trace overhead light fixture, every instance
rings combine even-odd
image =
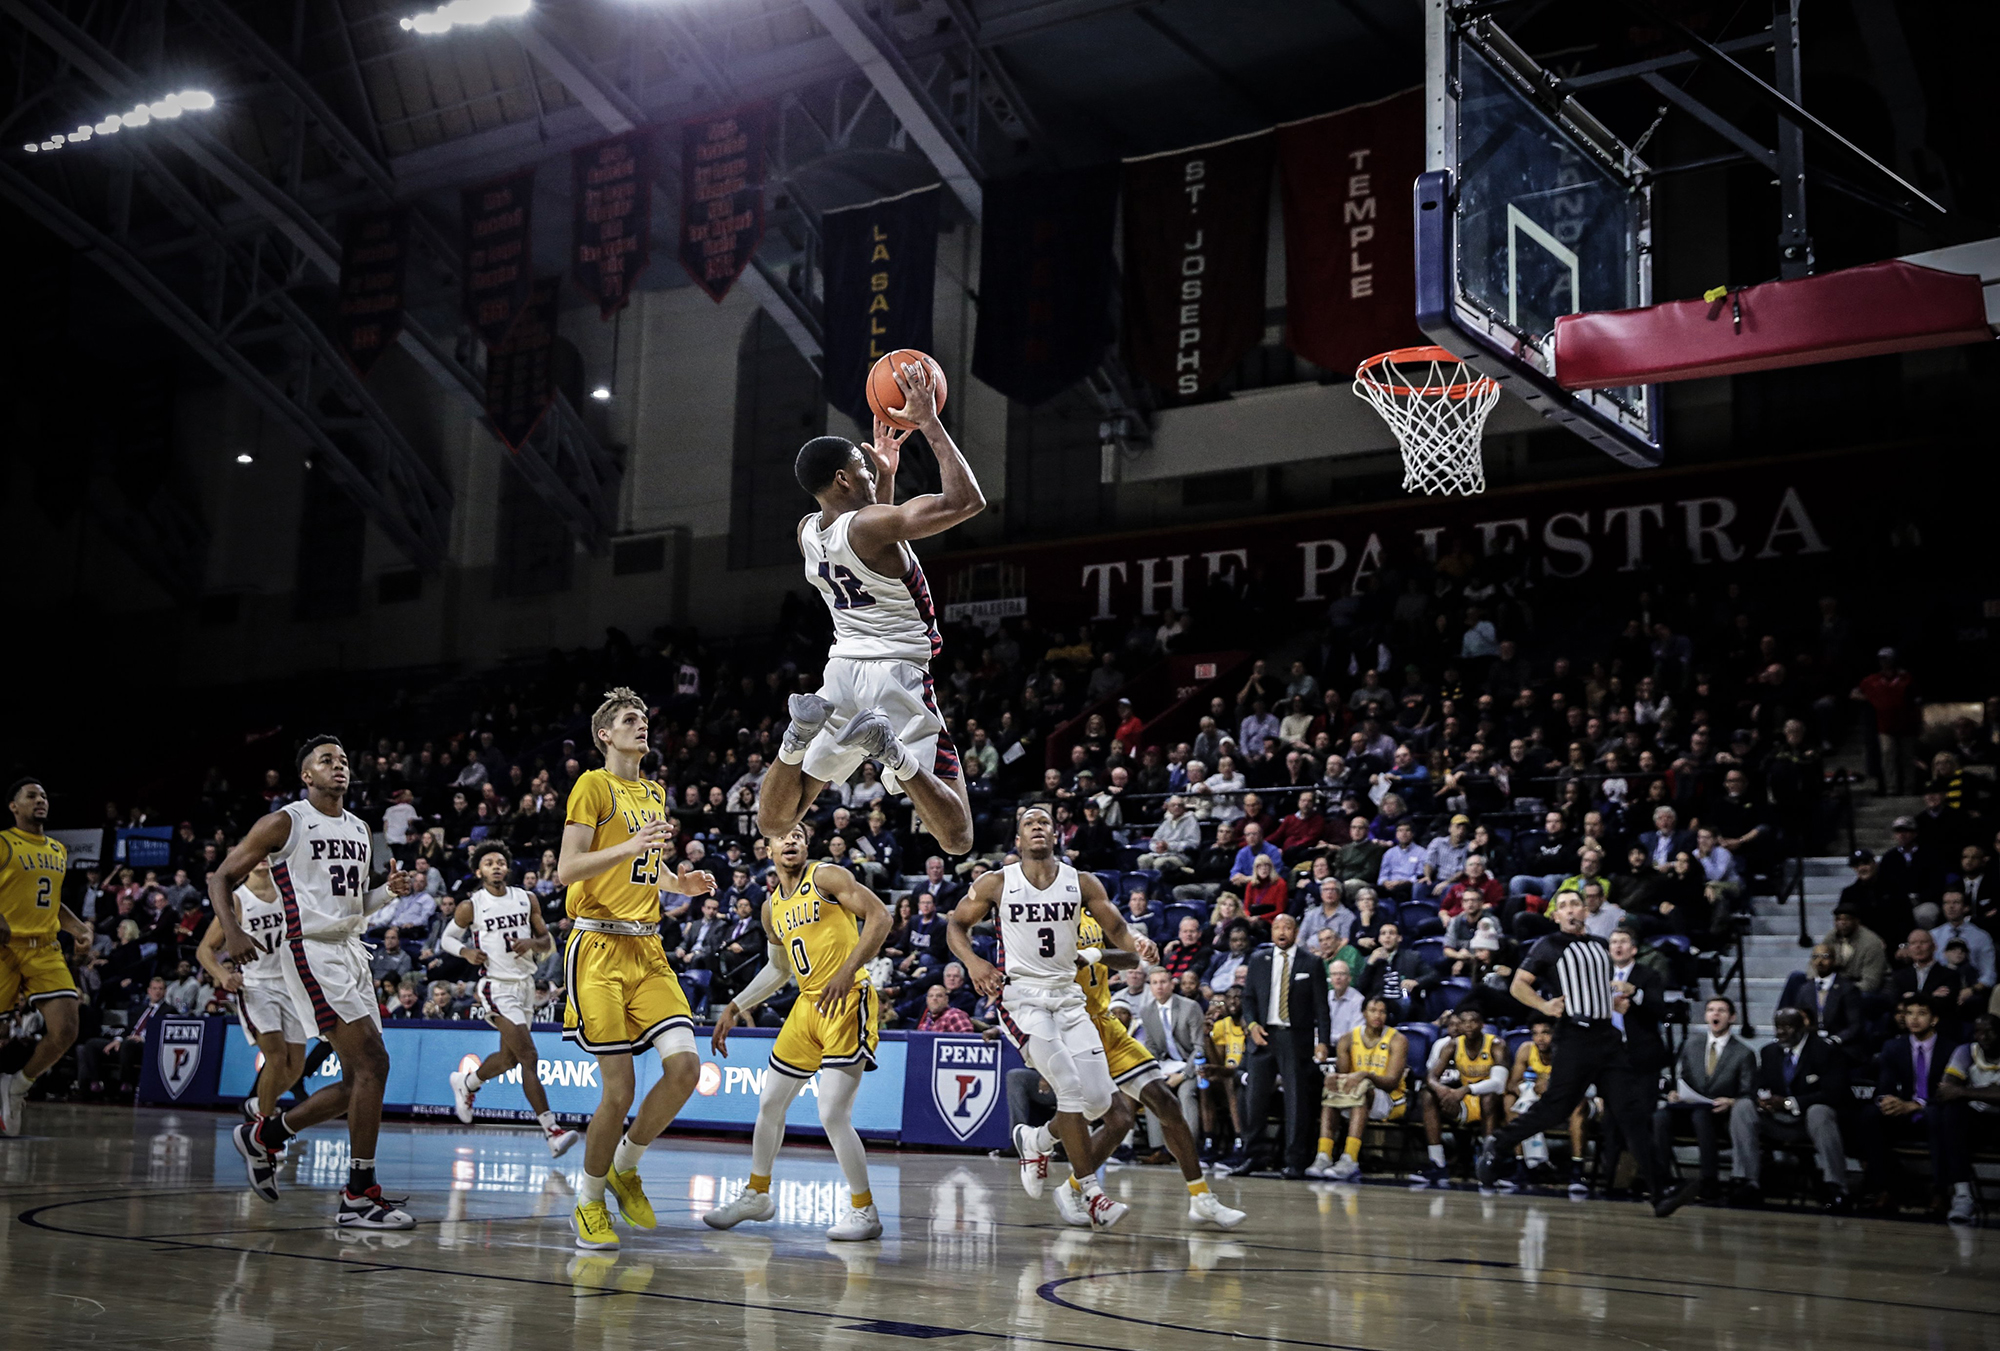
[[[600,383],[592,389],[590,395],[592,399],[600,402],[609,401],[613,396],[613,392],[607,384]]]
[[[451,0],[437,9],[400,20],[401,29],[427,35],[445,34],[454,27],[477,26],[495,19],[520,17],[531,9],[530,0]]]
[[[32,153],[53,150],[88,141],[95,137],[112,135],[123,129],[144,127],[152,121],[176,118],[186,112],[203,112],[213,109],[218,101],[206,90],[183,90],[152,101],[142,101],[126,112],[108,114],[96,121],[82,123],[72,130],[53,134],[42,141],[25,143],[23,150]]]
[[[248,465],[253,463],[255,458],[251,452],[243,451],[236,455],[236,462],[241,465]]]

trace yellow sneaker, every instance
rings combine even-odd
[[[635,1228],[650,1230],[656,1227],[656,1216],[646,1196],[637,1170],[621,1171],[613,1167],[607,1175],[607,1187],[616,1197],[623,1220]]]
[[[577,1248],[589,1250],[616,1250],[619,1246],[619,1240],[613,1229],[608,1209],[603,1201],[580,1201],[573,1211],[572,1222]]]

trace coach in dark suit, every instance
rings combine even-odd
[[[1664,978],[1656,971],[1638,962],[1636,940],[1630,930],[1620,929],[1613,933],[1608,943],[1612,970],[1611,988],[1622,1008],[1616,1008],[1612,1022],[1622,1030],[1628,1064],[1644,1084],[1649,1109],[1657,1098],[1659,1073],[1669,1059],[1661,1033],[1665,996]],[[1627,1141],[1616,1117],[1605,1117],[1601,1171],[1606,1178],[1614,1177]],[[1657,1156],[1664,1165],[1673,1157],[1670,1148]]]
[[[1787,1007],[1774,1014],[1775,1041],[1762,1047],[1755,1083],[1755,1097],[1738,1099],[1730,1111],[1733,1168],[1740,1184],[1739,1201],[1750,1206],[1761,1203],[1760,1182],[1763,1144],[1767,1141],[1794,1143],[1811,1139],[1828,1190],[1827,1209],[1843,1214],[1849,1207],[1845,1186],[1847,1157],[1841,1132],[1842,1116],[1853,1104],[1846,1060],[1835,1045],[1812,1032],[1809,1017],[1804,1011]]]
[[[1248,1039],[1248,1108],[1246,1148],[1254,1149],[1280,1076],[1284,1083],[1284,1177],[1300,1179],[1315,1150],[1323,1074],[1318,1063],[1329,1058],[1331,1025],[1323,963],[1296,948],[1297,921],[1281,913],[1272,919],[1272,942],[1250,957],[1242,1010]]]
[[[1830,947],[1822,944],[1812,950],[1810,972],[1793,973],[1779,1002],[1779,1006],[1803,1009],[1812,1016],[1821,1034],[1838,1042],[1851,1064],[1866,1056],[1862,994],[1858,987],[1839,970],[1837,959]]]
[[[1691,1127],[1697,1143],[1702,1194],[1705,1201],[1719,1194],[1719,1126],[1727,1121],[1736,1100],[1752,1096],[1757,1065],[1753,1051],[1733,1033],[1734,1004],[1728,998],[1718,995],[1709,1000],[1704,1009],[1705,1034],[1690,1034],[1683,1042],[1666,1102],[1654,1112],[1655,1147],[1662,1161],[1673,1159],[1673,1135],[1684,1120]],[[1705,1101],[1693,1101],[1683,1098],[1683,1088]]]

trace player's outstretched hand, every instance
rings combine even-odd
[[[727,1037],[738,1021],[740,1011],[732,1001],[718,1014],[711,1038],[711,1050],[720,1058],[727,1058]]]
[[[928,362],[905,362],[893,370],[894,377],[904,396],[904,405],[894,411],[897,418],[921,428],[936,419],[937,413],[936,394]]]
[[[706,870],[697,869],[689,862],[684,860],[679,865],[676,877],[669,889],[683,895],[698,896],[715,892],[715,877]]]

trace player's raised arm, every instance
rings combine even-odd
[[[894,374],[905,395],[905,405],[897,414],[917,426],[933,449],[939,463],[941,491],[920,495],[900,504],[893,503],[893,477],[899,451],[869,448],[878,470],[877,503],[856,513],[849,538],[864,556],[897,543],[937,535],[985,510],[986,501],[969,465],[938,417],[935,393],[927,363],[907,363]],[[879,423],[877,441],[884,439]]]
[[[1131,931],[1122,914],[1110,901],[1100,880],[1090,873],[1079,871],[1077,877],[1084,905],[1104,930],[1106,946],[1136,954],[1141,962],[1151,965],[1158,961],[1158,949],[1151,939]]]
[[[862,930],[858,940],[822,990],[817,1005],[820,1012],[832,1014],[851,993],[857,973],[879,950],[891,927],[890,913],[879,897],[844,868],[823,863],[813,874],[814,885],[824,895],[836,901],[842,909],[862,921]]]
[[[995,966],[979,956],[972,945],[971,928],[990,911],[1004,883],[1003,873],[996,871],[987,873],[976,880],[970,892],[956,904],[947,918],[946,938],[949,949],[965,968],[968,979],[981,994],[991,997],[999,995],[1005,979]]]
[[[254,949],[254,940],[242,928],[231,900],[237,887],[241,886],[259,862],[286,845],[291,832],[292,819],[286,812],[272,812],[260,819],[230,851],[208,879],[211,904],[221,929],[226,953],[230,958],[243,958]]]

